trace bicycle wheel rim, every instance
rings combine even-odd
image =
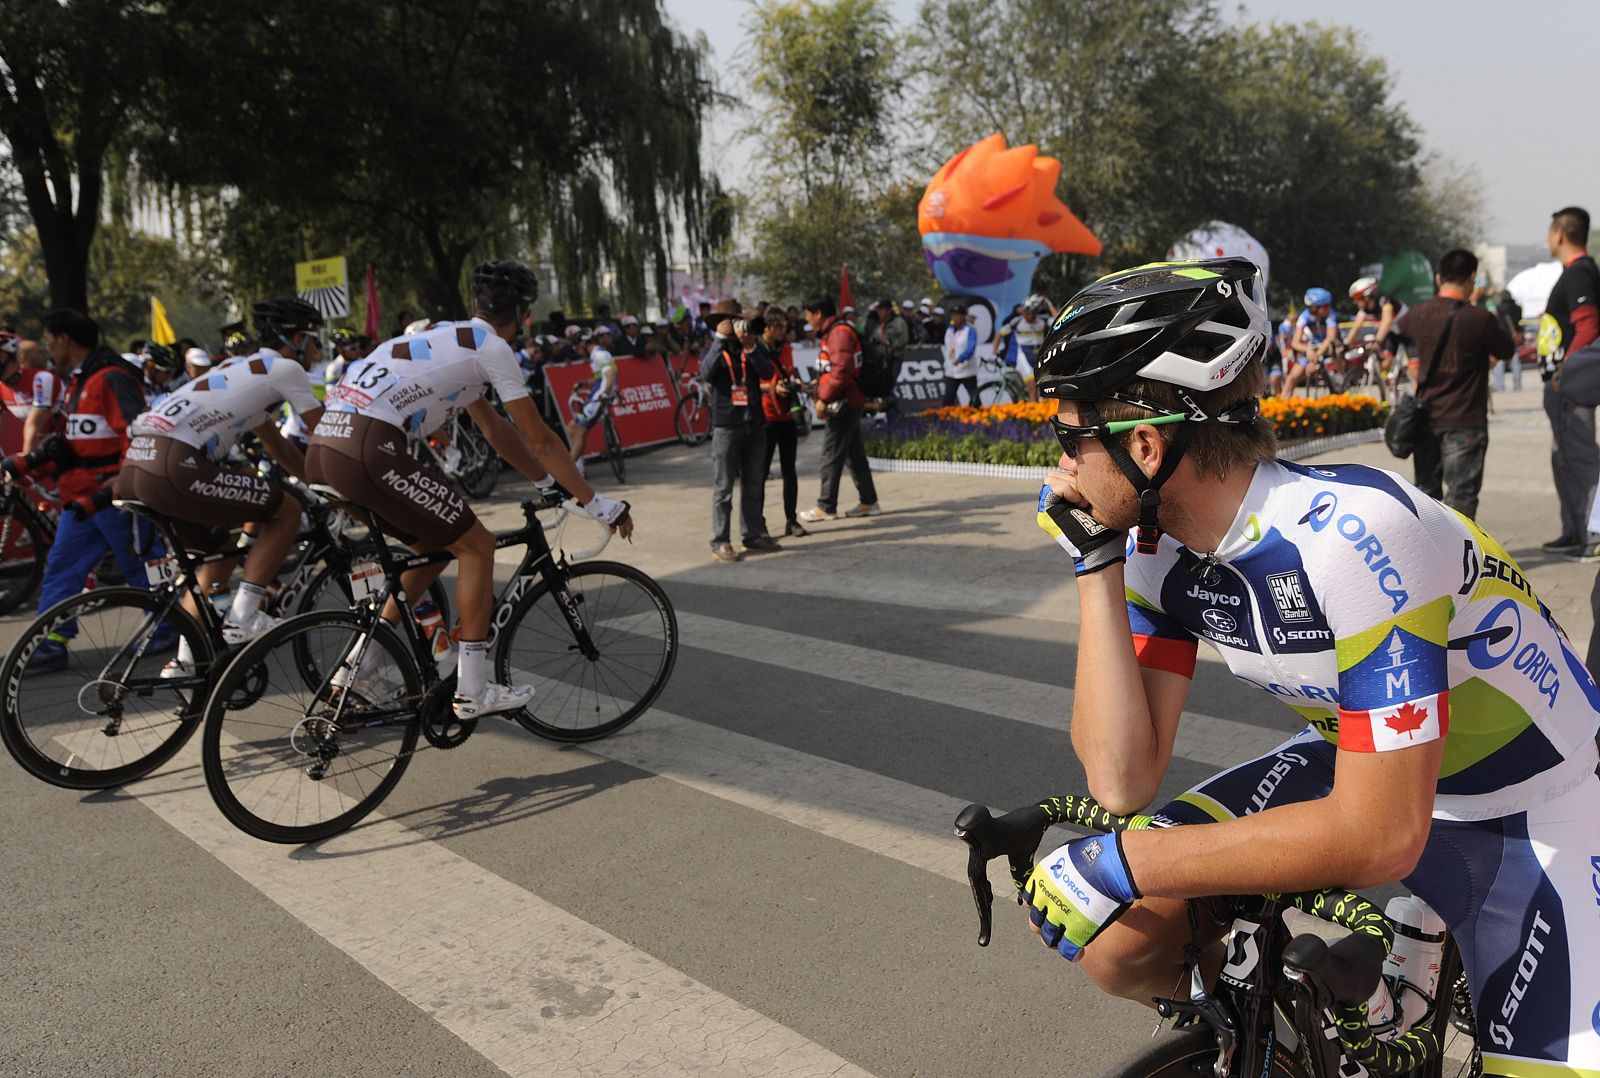
[[[33,598],[41,578],[49,544],[34,521],[27,516],[14,512],[5,512],[0,518],[0,614],[8,614]]]
[[[47,610],[23,633],[0,668],[0,734],[13,757],[30,773],[47,782],[70,789],[104,789],[133,781],[153,771],[178,751],[197,726],[214,645],[199,623],[175,605],[159,620],[163,597],[137,588],[105,588],[75,596]],[[162,619],[188,642],[193,662],[186,678],[164,679],[160,675],[176,644],[163,647]],[[51,632],[66,637],[66,665],[55,671],[29,670],[29,664]]]
[[[591,660],[579,652],[568,624],[546,585],[540,585],[523,598],[495,644],[495,671],[501,683],[533,684],[535,700],[516,718],[527,730],[558,742],[582,742],[608,736],[635,720],[655,700],[670,677],[678,650],[676,619],[669,599],[652,578],[631,566],[612,562],[588,562],[570,568],[567,586],[591,634],[598,655]]]
[[[360,680],[348,701],[330,682],[364,628],[365,619],[352,612],[314,612],[286,621],[240,651],[222,674],[206,704],[202,756],[208,790],[225,817],[247,834],[266,841],[292,843],[315,841],[344,831],[374,810],[395,786],[407,766],[419,732],[420,673],[401,635],[381,621],[369,642],[374,682]],[[244,688],[248,683],[262,686],[252,700]]]

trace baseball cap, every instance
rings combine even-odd
[[[624,326],[633,325],[638,325],[639,323],[638,319],[634,316],[630,314],[623,314],[620,319],[620,324]]]
[[[911,310],[915,307],[912,301],[908,299],[901,301],[900,306],[902,310]]]
[[[934,314],[946,314],[945,308],[941,306],[935,306],[932,310]]]
[[[210,355],[204,348],[192,347],[185,352],[184,358],[185,364],[197,366],[212,366],[212,359]]]
[[[576,324],[569,324],[563,331],[566,338],[573,339],[580,339],[584,331],[580,325]]]

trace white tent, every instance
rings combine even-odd
[[[1196,229],[1173,245],[1168,254],[1169,259],[1180,260],[1231,257],[1248,258],[1260,268],[1264,281],[1269,277],[1270,259],[1263,245],[1247,232],[1235,225],[1219,221],[1213,221]]]
[[[1560,261],[1552,260],[1537,264],[1513,276],[1506,286],[1521,309],[1524,318],[1537,318],[1544,312],[1549,295],[1562,271]]]

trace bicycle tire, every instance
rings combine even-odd
[[[1213,1033],[1209,1026],[1189,1026],[1170,1031],[1157,1037],[1129,1059],[1117,1064],[1103,1073],[1103,1078],[1208,1078],[1213,1074],[1219,1050]],[[1285,1049],[1276,1045],[1266,1074],[1278,1078],[1306,1078],[1306,1073],[1297,1062],[1289,1058]]]
[[[976,405],[986,407],[1014,402],[1010,392],[1003,382],[992,382],[979,386]]]
[[[329,709],[334,706],[327,682],[353,642],[366,629],[367,617],[353,611],[314,611],[279,624],[238,652],[217,680],[205,705],[201,755],[207,788],[222,814],[241,831],[263,841],[296,844],[321,840],[348,829],[376,809],[404,775],[421,729],[417,711],[422,695],[422,674],[403,636],[380,619],[368,645],[383,649],[375,668],[399,678],[398,691],[386,694],[383,708],[351,700],[337,716],[358,723],[364,713],[405,715],[392,722],[335,732],[350,741],[360,736],[359,758],[335,737],[325,763],[350,759],[327,774],[311,776],[312,749],[326,748]],[[226,701],[249,695],[249,681],[264,678],[266,687],[245,707],[229,708]],[[292,823],[264,815],[277,805],[289,810]],[[325,647],[313,647],[306,638],[326,632]],[[258,795],[244,796],[259,781]]]
[[[337,572],[334,565],[323,565],[312,577],[305,587],[295,609],[290,616],[295,616],[317,610],[348,610],[353,603],[347,576],[342,572]],[[450,594],[440,580],[436,579],[428,587],[428,598],[433,601],[446,625],[450,625]],[[329,591],[330,584],[335,586]]]
[[[167,650],[140,656],[127,679],[110,667],[126,660],[129,646],[156,629],[146,619],[166,606],[165,597],[137,587],[106,587],[79,594],[51,607],[26,628],[0,667],[0,737],[13,758],[33,776],[54,785],[77,790],[108,789],[144,777],[175,755],[198,726],[206,691],[194,682],[211,670],[216,648],[207,631],[186,611],[175,605],[166,614],[188,641],[194,657],[194,676],[177,683],[159,678]],[[71,622],[76,624],[67,650],[68,666],[58,671],[26,673],[26,665],[46,636]],[[85,694],[96,684],[103,687],[90,697]],[[85,700],[100,710],[87,710]]]
[[[620,438],[608,412],[603,422],[603,435],[607,454],[611,468],[618,482],[622,483],[626,481],[626,470],[623,449]]]
[[[709,414],[699,395],[690,395],[680,401],[674,413],[675,432],[682,443],[691,447],[703,444],[709,438]]]
[[[622,563],[592,560],[567,569],[567,586],[589,628],[600,657],[592,661],[577,653],[570,628],[555,599],[542,603],[550,593],[549,583],[542,581],[519,600],[495,644],[495,672],[500,683],[532,683],[537,691],[533,702],[516,716],[518,722],[532,732],[555,742],[578,743],[606,737],[633,722],[659,695],[672,673],[678,650],[678,628],[671,601],[657,582],[640,570]],[[634,635],[661,642],[638,647],[626,644]],[[598,723],[580,724],[580,718],[592,713],[605,716]],[[648,683],[635,688],[633,680],[648,677]],[[527,620],[538,610],[538,621]],[[612,660],[602,669],[607,654]]]
[[[51,541],[29,513],[7,512],[0,516],[0,615],[9,614],[33,598],[39,586]]]

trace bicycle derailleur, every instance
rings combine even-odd
[[[461,720],[455,715],[452,704],[456,686],[456,678],[454,674],[432,686],[423,699],[419,711],[423,736],[431,746],[441,749],[452,749],[461,745],[471,736],[477,726],[478,719]]]

